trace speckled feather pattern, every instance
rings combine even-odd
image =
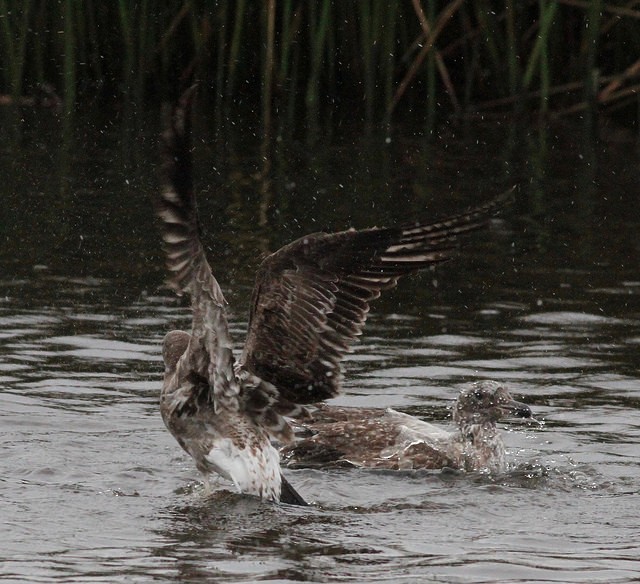
[[[530,408],[513,400],[504,386],[496,382],[487,380],[474,383],[462,391],[453,407],[456,429],[449,431],[409,415],[390,409],[358,408],[342,408],[323,404],[311,413],[311,417],[298,428],[299,439],[293,444],[286,446],[280,451],[287,466],[295,467],[354,466],[368,468],[382,468],[395,470],[452,468],[469,471],[482,470],[501,472],[506,469],[505,447],[496,422],[507,414],[526,418],[531,416]]]

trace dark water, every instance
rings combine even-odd
[[[447,425],[448,406],[464,381],[487,377],[505,381],[545,424],[504,428],[511,470],[502,476],[445,472],[393,473],[346,470],[288,470],[290,480],[313,505],[309,510],[271,505],[233,494],[224,486],[205,499],[196,469],[163,427],[157,408],[161,372],[160,341],[168,329],[189,324],[189,311],[162,288],[162,263],[149,203],[157,187],[156,114],[135,121],[80,119],[74,132],[62,139],[62,128],[44,112],[16,120],[3,113],[7,139],[0,148],[1,201],[0,352],[0,579],[9,582],[294,582],[631,582],[640,580],[640,357],[639,158],[632,141],[591,142],[576,125],[541,133],[491,125],[449,131],[430,146],[408,131],[365,138],[345,128],[313,147],[283,139],[268,151],[242,126],[213,139],[206,129],[197,136],[196,169],[211,261],[234,309],[233,329],[240,344],[253,272],[260,254],[309,231],[391,223],[462,209],[519,182],[519,197],[486,234],[474,236],[459,259],[433,272],[409,279],[376,304],[361,342],[346,363],[346,393],[336,403],[396,408]]]

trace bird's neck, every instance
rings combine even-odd
[[[500,434],[494,422],[484,422],[482,423],[472,423],[461,425],[461,430],[465,460],[465,466],[466,470],[474,471],[485,469],[492,471],[500,471],[503,469],[505,452],[504,445]]]
[[[481,422],[470,421],[467,423],[462,423],[460,429],[462,436],[464,442],[479,446],[484,443],[489,439],[491,439],[498,435],[498,430],[495,423],[487,421]]]

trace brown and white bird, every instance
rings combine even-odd
[[[296,442],[282,447],[281,456],[288,467],[353,467],[401,470],[450,468],[468,471],[504,472],[507,466],[504,443],[496,423],[503,418],[510,417],[532,419],[531,409],[525,404],[515,401],[503,384],[488,379],[470,384],[461,391],[453,406],[452,420],[456,426],[455,431],[449,431],[410,415],[390,409],[374,408],[339,407],[321,404],[298,426]]]
[[[393,287],[401,276],[446,261],[455,255],[459,236],[486,226],[492,214],[504,204],[505,195],[469,211],[434,223],[417,222],[403,226],[311,234],[294,241],[264,259],[259,268],[253,293],[247,337],[240,358],[234,359],[226,312],[226,301],[210,267],[202,245],[192,178],[190,126],[193,88],[184,93],[172,111],[168,127],[163,134],[163,186],[157,205],[169,275],[168,284],[179,294],[190,295],[193,316],[191,332],[170,331],[162,343],[165,369],[160,408],[164,423],[185,451],[191,455],[208,484],[208,477],[216,473],[231,481],[238,491],[268,500],[304,504],[303,500],[282,476],[277,448],[272,445],[272,438],[284,444],[292,441],[293,433],[287,418],[302,415],[306,406],[338,395],[341,383],[341,360],[363,328],[371,302],[385,289]]]

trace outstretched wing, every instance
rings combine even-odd
[[[492,214],[502,206],[511,193],[512,189],[490,202],[461,214],[433,223],[416,223],[394,228],[378,228],[345,231],[331,234],[317,233],[300,238],[266,258],[258,271],[252,302],[249,329],[241,361],[244,367],[264,380],[274,384],[284,399],[301,404],[313,403],[335,396],[340,390],[340,362],[364,326],[371,301],[377,298],[383,290],[395,286],[401,276],[451,259],[459,245],[459,236],[486,226]]]
[[[192,181],[191,142],[191,111],[195,86],[185,92],[171,111],[166,130],[162,135],[163,183],[160,196],[156,203],[156,211],[162,222],[162,235],[169,277],[166,283],[180,295],[186,293],[190,295],[193,313],[191,337],[187,351],[178,364],[185,374],[195,372],[207,379],[215,405],[236,401],[239,389],[233,371],[233,359],[226,315],[226,302],[219,285],[212,273],[201,242],[197,206]]]

